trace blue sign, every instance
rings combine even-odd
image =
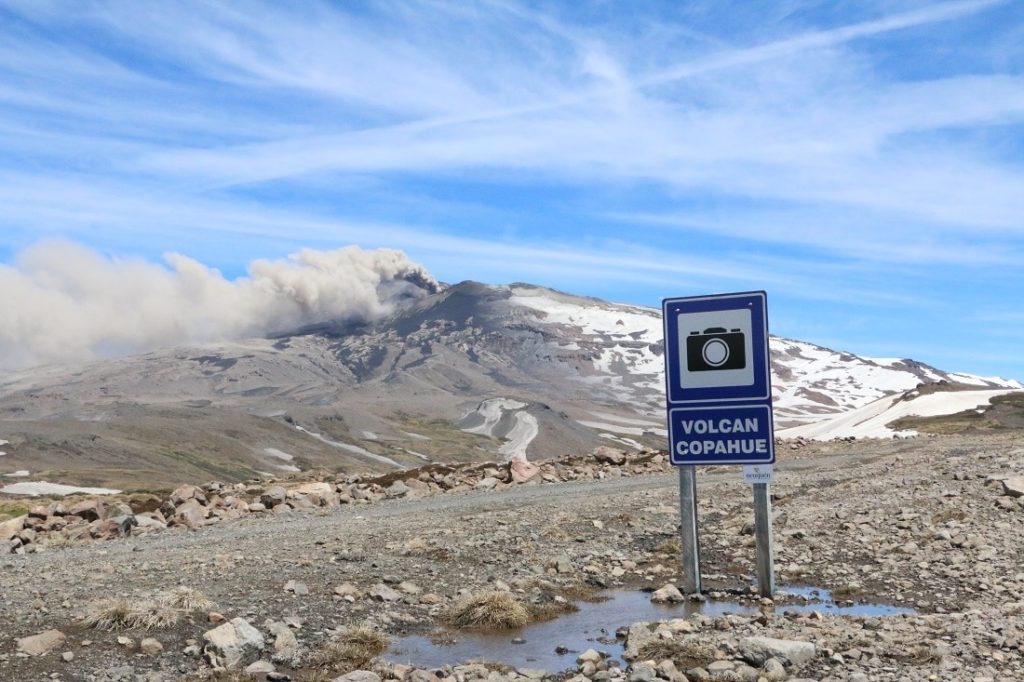
[[[664,300],[666,387],[671,462],[677,465],[738,464],[768,464],[775,462],[771,400],[770,364],[766,304],[766,295],[763,291]]]

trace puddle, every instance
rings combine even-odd
[[[617,590],[604,593],[606,600],[598,602],[577,602],[579,610],[549,621],[532,624],[520,629],[500,631],[444,630],[428,635],[412,635],[396,640],[385,658],[391,661],[429,668],[460,664],[471,660],[503,663],[519,668],[530,668],[558,671],[573,667],[578,654],[590,648],[609,653],[612,660],[621,662],[622,643],[615,640],[615,629],[637,622],[683,618],[697,612],[713,618],[724,614],[753,615],[760,612],[756,605],[724,600],[712,600],[671,605],[652,604],[649,592]],[[809,599],[806,603],[777,605],[776,610],[803,612],[817,611],[833,615],[854,616],[889,616],[914,613],[909,609],[875,604],[837,605],[827,589],[790,587],[778,592]],[[555,653],[556,647],[565,647],[569,651],[561,655]],[[524,643],[514,644],[512,639],[520,640]]]

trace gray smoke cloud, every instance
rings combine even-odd
[[[399,298],[420,297],[439,288],[438,283],[422,266],[410,260],[403,252],[389,249],[365,250],[353,246],[329,251],[306,249],[281,260],[256,260],[249,265],[248,276],[230,281],[218,271],[182,254],[165,254],[166,265],[137,259],[110,259],[82,245],[61,241],[47,241],[20,252],[13,265],[0,265],[0,366],[10,369],[48,363],[64,363],[149,350],[172,345],[244,338],[331,320],[372,320],[390,312]]]

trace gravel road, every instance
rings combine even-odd
[[[437,629],[442,611],[464,591],[507,586],[527,600],[539,601],[585,588],[656,588],[677,579],[677,476],[671,471],[660,475],[514,487],[503,490],[447,494],[421,500],[392,500],[337,509],[249,517],[194,531],[174,529],[158,534],[6,558],[0,562],[0,680],[176,680],[206,669],[194,646],[212,626],[205,610],[170,628],[150,632],[89,630],[77,621],[98,598],[121,596],[136,600],[179,585],[199,590],[217,605],[212,609],[228,618],[241,617],[267,632],[268,622],[288,619],[302,648],[313,652],[339,627],[365,623],[394,636]],[[895,604],[917,609],[919,616],[885,621],[885,647],[864,642],[864,620],[823,616],[816,626],[783,617],[781,605],[767,625],[734,623],[730,628],[774,628],[773,633],[815,641],[819,655],[800,673],[812,679],[1023,679],[1024,587],[1024,504],[1003,494],[999,479],[1024,472],[1024,447],[1013,435],[811,445],[781,456],[774,485],[776,557],[780,585],[812,585],[832,589],[843,599]],[[703,571],[713,597],[738,598],[753,582],[750,491],[734,468],[699,473]],[[66,645],[44,656],[28,657],[16,652],[16,639],[53,628],[67,635]],[[163,653],[141,654],[139,640],[152,636],[162,643]]]

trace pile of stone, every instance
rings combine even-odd
[[[665,454],[650,450],[634,453],[603,446],[590,454],[532,463],[517,459],[505,464],[434,464],[381,476],[363,475],[322,476],[323,480],[289,480],[230,483],[213,482],[202,486],[187,484],[177,488],[164,500],[151,496],[128,497],[124,502],[95,497],[68,504],[58,501],[32,508],[27,515],[0,523],[0,552],[17,554],[89,540],[104,540],[153,532],[172,527],[197,528],[253,514],[280,513],[294,510],[331,509],[346,505],[367,504],[390,498],[421,498],[449,492],[498,489],[527,484],[543,484],[657,473],[668,469]]]

